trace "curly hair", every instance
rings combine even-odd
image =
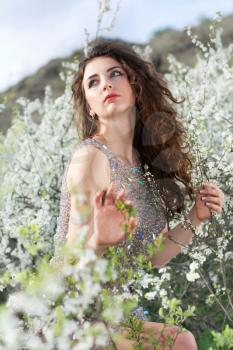
[[[149,61],[142,59],[138,53],[136,53],[130,45],[118,40],[99,39],[92,46],[87,56],[80,62],[78,71],[74,75],[71,88],[77,129],[81,140],[92,137],[99,131],[98,120],[90,118],[84,91],[82,84],[85,68],[88,62],[97,57],[106,56],[113,58],[120,63],[126,72],[129,82],[132,86],[133,91],[135,95],[136,115],[133,144],[139,153],[142,161],[142,166],[147,165],[149,170],[154,177],[159,188],[160,194],[165,204],[168,217],[172,217],[177,212],[181,212],[184,208],[185,195],[188,194],[191,199],[194,192],[191,182],[191,174],[193,167],[194,156],[191,153],[191,148],[188,142],[187,132],[178,117],[177,113],[170,103],[171,101],[178,104],[183,102],[184,100],[179,101],[173,96],[161,74],[157,72],[153,64]]]

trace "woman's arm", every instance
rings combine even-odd
[[[224,197],[223,193],[219,187],[213,183],[207,182],[198,188],[196,192],[195,203],[193,207],[187,216],[192,222],[193,226],[198,227],[206,220],[210,218],[213,212],[220,214],[221,213],[224,201]],[[163,233],[164,237],[164,250],[153,255],[151,259],[154,266],[159,268],[166,264],[181,251],[180,246],[173,241],[176,241],[184,245],[188,245],[192,239],[193,234],[190,229],[185,229],[182,224],[178,224],[175,228]]]
[[[179,224],[172,229],[168,231],[162,232],[164,239],[164,247],[163,251],[157,253],[152,256],[151,261],[154,266],[158,268],[162,267],[167,264],[170,260],[180,253],[181,249],[179,244],[174,242],[178,242],[183,245],[187,245],[191,242],[193,235],[192,231],[190,229],[186,229],[181,225],[183,224]],[[202,225],[202,221],[198,220],[195,210],[194,206],[187,216],[195,227],[199,227]]]
[[[122,201],[129,205],[133,204],[125,196],[125,189],[122,189],[117,195],[114,182],[109,185],[110,178],[108,169],[109,165],[107,158],[101,159],[103,153],[98,154],[99,150],[92,150],[84,157],[80,155],[81,149],[76,154],[76,159],[71,160],[71,165],[67,175],[68,179],[71,196],[71,208],[67,243],[72,245],[77,238],[82,227],[83,223],[80,224],[76,219],[77,211],[81,212],[85,209],[89,208],[88,218],[84,224],[89,226],[85,242],[87,247],[94,249],[95,253],[101,257],[106,247],[117,244],[125,240],[126,236],[124,228],[126,224],[130,232],[134,231],[137,222],[133,216],[125,216],[126,212],[119,211],[115,204],[116,200]],[[72,194],[72,187],[80,194],[85,194],[86,199],[85,203],[77,203],[77,195]],[[85,204],[87,208],[83,208]]]
[[[86,242],[87,246],[94,249],[97,255],[101,255],[102,251],[96,244],[93,234],[94,232],[94,207],[95,197],[98,192],[99,191],[108,186],[110,180],[109,177],[108,164],[102,153],[97,149],[91,145],[87,145],[84,147],[78,148],[72,157],[67,174],[67,183],[71,198],[71,204],[69,226],[67,237],[67,243],[72,245],[78,236],[81,229],[84,224],[78,223],[76,219],[77,213],[80,209],[79,206],[83,205],[78,202],[77,193],[85,195],[87,199],[85,203],[90,209],[89,215],[85,224],[88,224],[89,228],[87,233]],[[104,168],[104,172],[99,171]]]

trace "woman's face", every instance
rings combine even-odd
[[[110,57],[101,56],[93,59],[87,64],[84,73],[83,82],[82,82],[85,94],[86,100],[91,110],[97,114],[101,119],[115,114],[124,112],[128,110],[130,111],[135,104],[135,97],[126,73],[119,62]],[[119,95],[116,97],[106,99],[106,96],[113,93]]]

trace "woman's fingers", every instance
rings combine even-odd
[[[205,189],[200,189],[199,192],[201,195],[209,195],[217,197],[222,197],[222,194],[220,190],[215,188],[209,187]]]
[[[100,206],[108,205],[110,205],[114,204],[114,196],[115,186],[113,181],[109,186],[108,188],[104,189],[103,190],[96,193],[95,200],[96,205],[99,209]]]
[[[109,205],[113,205],[114,203],[114,198],[115,186],[114,182],[112,182],[107,189],[106,194],[105,203],[103,204]]]
[[[222,209],[224,201],[224,197],[223,193],[220,188],[216,185],[212,183],[205,183],[202,188],[199,189],[200,197],[201,195],[201,200],[204,201],[205,205],[211,209],[215,210],[216,212],[220,213]]]
[[[97,209],[99,209],[101,207],[102,203],[102,201],[103,191],[99,191],[99,193],[98,191],[95,197],[95,204]]]
[[[210,209],[211,209],[218,213],[222,213],[221,212],[222,209],[221,206],[213,204],[214,203],[206,202],[206,206]]]
[[[115,202],[115,200],[119,200],[123,201],[127,204],[129,205],[133,203],[129,200],[126,200],[125,195],[125,188],[122,188],[122,189],[116,196],[115,191],[115,184],[113,181],[109,186],[105,191],[106,191],[103,202],[104,202],[104,205],[113,205]]]
[[[135,229],[136,225],[136,219],[133,217],[132,216],[129,220],[129,225],[130,231],[133,231]]]
[[[125,198],[125,188],[124,188],[119,192],[117,196],[116,197],[115,190],[115,185],[113,181],[109,186],[108,188],[98,192],[96,195],[95,200],[96,207],[99,208],[102,206],[106,206],[110,205],[110,206],[115,204],[115,200],[120,200],[129,206],[132,205],[132,201]]]
[[[104,206],[105,205],[106,197],[107,190],[105,188],[102,192],[102,198],[101,205]]]
[[[123,188],[118,194],[116,197],[117,200],[120,200],[125,201],[125,189]]]
[[[216,185],[212,183],[204,183],[199,189],[199,193],[202,195],[208,194],[219,197],[222,199],[224,198],[224,196],[222,190]]]
[[[105,188],[104,190],[97,192],[95,196],[95,202],[94,200],[96,207],[96,208],[100,209],[101,207],[105,205],[106,198],[106,194],[107,190]]]
[[[201,200],[205,202],[210,202],[214,204],[216,204],[220,206],[221,206],[222,202],[220,198],[219,197],[207,196],[203,196],[202,195]]]

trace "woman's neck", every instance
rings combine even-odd
[[[133,144],[135,121],[135,117],[131,115],[131,119],[128,115],[127,118],[123,118],[123,115],[119,116],[118,114],[117,119],[115,118],[109,119],[107,123],[102,123],[102,130],[97,134],[92,137],[98,141],[98,140],[103,143],[118,157],[130,165],[134,164],[134,158],[133,154],[136,152],[133,149]]]
[[[129,138],[116,137],[116,134],[114,134],[114,137],[109,137],[107,138],[101,135],[101,136],[97,135],[92,138],[95,139],[106,145],[118,158],[122,160],[126,163],[132,166],[134,162],[134,158],[133,153],[134,153],[133,146],[133,139]]]

